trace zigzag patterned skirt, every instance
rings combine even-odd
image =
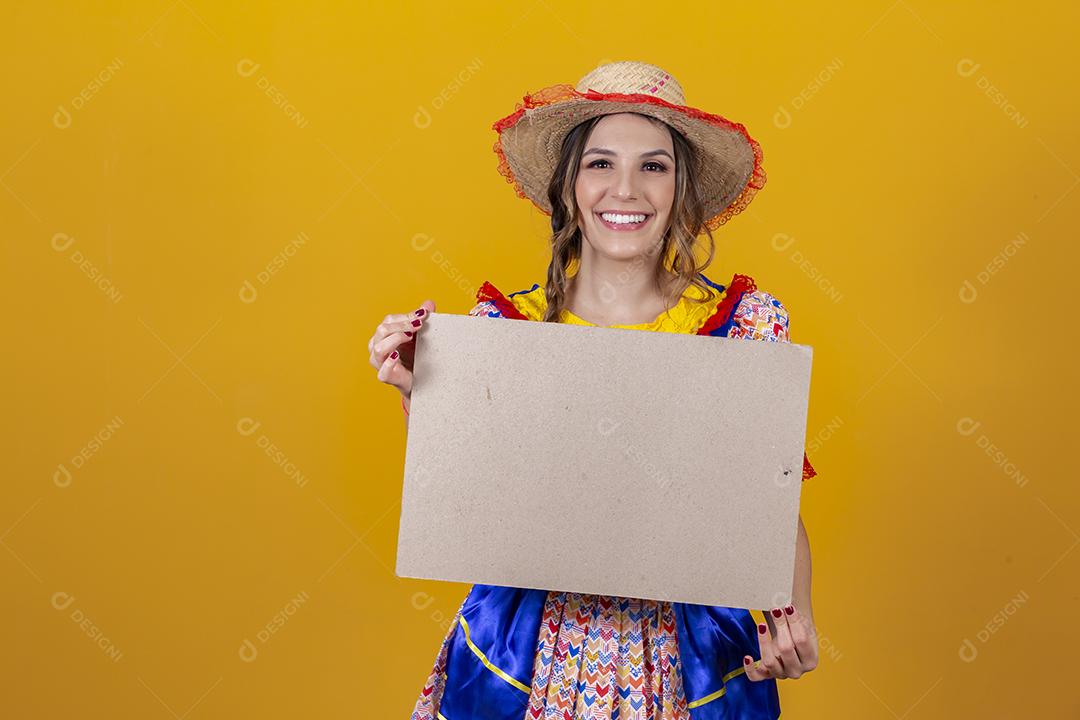
[[[758,658],[754,621],[748,611],[622,597],[475,585],[452,621],[410,720],[712,720],[722,718],[777,718],[780,711],[774,680],[752,683],[744,676],[741,658],[746,653]]]

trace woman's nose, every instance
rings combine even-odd
[[[620,199],[636,199],[638,191],[636,185],[636,175],[631,171],[624,170],[617,174],[615,186],[613,190],[614,196]]]

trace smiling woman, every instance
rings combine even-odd
[[[647,115],[628,112],[597,116],[572,128],[566,135],[548,192],[553,208],[552,262],[549,266],[546,321],[556,321],[563,306],[582,317],[598,318],[596,324],[635,323],[635,318],[621,314],[653,316],[673,305],[692,283],[704,291],[704,284],[695,280],[697,273],[712,260],[714,248],[708,229],[708,257],[699,267],[694,258],[695,229],[704,225],[704,210],[694,173],[694,153],[685,139],[662,121]],[[625,302],[610,302],[613,294],[625,295]],[[576,262],[579,266],[574,277],[568,277]]]
[[[599,66],[575,86],[557,85],[526,97],[515,112],[494,124],[499,169],[521,198],[528,198],[551,217],[551,256],[545,284],[508,294],[485,281],[470,315],[790,343],[788,313],[780,301],[739,273],[723,285],[703,275],[716,253],[711,232],[743,209],[765,182],[760,149],[741,125],[686,105],[678,82],[658,67],[644,63],[620,62]],[[809,543],[801,520],[797,532],[794,585],[758,625],[748,609],[474,584],[452,621],[412,715],[412,720],[571,718],[638,720],[694,720],[779,717],[778,678],[797,678],[817,665],[818,645],[812,628]],[[387,316],[368,345],[380,379],[401,389],[403,409],[408,413],[412,384],[412,348],[434,303],[428,300],[413,313]],[[574,499],[556,497],[537,513],[564,513]],[[644,523],[665,521],[662,502]],[[583,564],[591,561],[590,547],[573,547]],[[648,533],[630,527],[627,535],[648,542]],[[603,508],[573,508],[584,519]],[[803,480],[816,474],[804,455]],[[698,236],[705,236],[705,258],[699,261]],[[573,538],[552,538],[553,543],[573,543]]]
[[[579,176],[581,180],[577,188],[577,202],[583,213],[592,211],[607,229],[615,231],[628,231],[641,229],[650,220],[665,221],[665,216],[658,219],[656,209],[619,206],[604,208],[589,208],[590,188],[595,195],[603,175],[587,171],[610,171],[616,169],[616,157],[619,165],[624,164],[631,166],[640,163],[642,172],[658,175],[663,182],[654,185],[662,208],[670,207],[673,190],[673,169],[677,165],[671,151],[666,149],[658,149],[641,153],[634,159],[632,152],[625,157],[619,157],[619,153],[607,147],[592,147],[581,153],[586,164]],[[668,135],[671,130],[659,122],[647,116],[626,113],[605,116],[578,127],[602,124],[603,128],[593,128],[596,142],[605,134],[634,138],[635,129],[622,127],[638,118],[662,126],[656,128],[659,134]],[[647,159],[660,156],[666,158],[670,164]],[[594,160],[590,161],[589,157],[598,155],[609,157]]]

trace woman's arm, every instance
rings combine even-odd
[[[818,665],[818,639],[812,616],[811,601],[811,562],[808,538],[800,513],[797,530],[795,564],[791,604],[793,608],[789,614],[785,609],[766,610],[764,614],[768,625],[768,633],[764,625],[760,626],[758,638],[761,660],[755,663],[750,655],[743,656],[747,676],[752,682],[770,678],[798,678]],[[779,612],[780,618],[773,618],[773,612]]]
[[[789,312],[776,297],[760,289],[757,289],[743,298],[736,309],[735,318],[741,325],[741,334],[758,340],[791,343]],[[811,555],[807,533],[800,514],[798,520],[795,564],[791,603],[807,621],[813,624],[811,601]],[[775,631],[771,612],[765,612],[770,629]],[[802,459],[808,463],[805,452]]]
[[[811,592],[811,553],[807,533],[800,514],[798,520],[798,526],[796,543],[795,567],[792,594],[792,601],[802,614],[812,621]]]
[[[800,514],[798,520],[794,575],[792,591],[792,603],[799,612],[810,624],[813,629],[813,618],[811,602],[811,555],[808,536]],[[774,636],[776,629],[772,615],[768,610],[763,613]]]

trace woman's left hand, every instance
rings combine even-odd
[[[812,620],[801,614],[792,604],[782,608],[774,608],[771,612],[774,629],[771,638],[768,626],[763,623],[758,625],[759,648],[761,660],[756,663],[750,655],[744,656],[745,675],[752,681],[768,679],[798,678],[804,673],[814,669],[818,662],[818,643]]]

